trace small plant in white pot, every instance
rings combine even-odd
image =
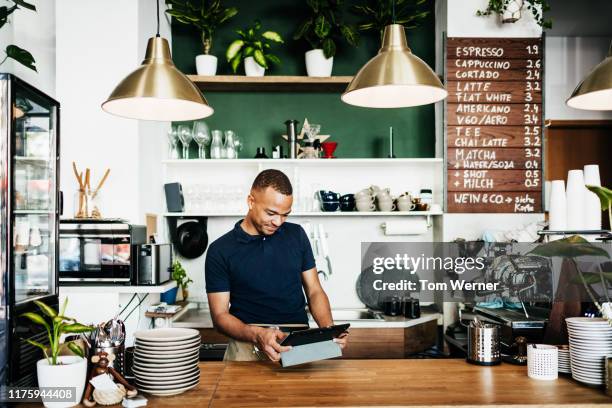
[[[230,64],[232,71],[236,73],[241,62],[244,62],[244,67],[246,76],[264,76],[265,70],[269,68],[270,63],[280,64],[280,59],[276,56],[270,53],[270,49],[273,43],[283,43],[283,39],[277,32],[271,31],[266,31],[261,34],[261,22],[255,21],[254,25],[243,30],[235,30],[239,38],[231,43],[226,52],[226,56],[227,60]]]
[[[344,38],[351,46],[357,46],[359,41],[359,36],[356,29],[352,26],[343,23],[341,19],[340,12],[341,0],[306,0],[310,10],[310,14],[305,21],[302,22],[294,34],[294,40],[304,40],[313,48],[305,53],[305,58],[307,75],[311,77],[328,77],[332,75],[333,65],[333,59],[336,53],[336,38]]]
[[[210,54],[213,42],[214,33],[218,27],[236,15],[238,11],[236,7],[225,8],[222,4],[221,0],[201,0],[199,3],[188,0],[166,0],[166,4],[171,7],[165,11],[179,22],[194,27],[199,31],[203,50],[203,54],[196,56],[196,69],[198,75],[216,75],[217,67],[217,57]]]
[[[61,335],[90,332],[93,328],[79,323],[74,319],[64,316],[68,300],[66,298],[59,312],[42,302],[34,301],[43,314],[29,312],[21,315],[34,323],[42,326],[46,329],[49,346],[26,338],[28,343],[41,349],[45,357],[37,362],[37,375],[39,387],[69,387],[76,391],[73,400],[62,402],[46,402],[43,397],[43,404],[47,407],[72,407],[79,403],[84,390],[87,374],[87,360],[81,347],[73,341],[60,344]],[[75,355],[60,355],[67,347]]]
[[[489,16],[496,13],[499,17],[502,23],[514,23],[521,19],[522,14],[522,10],[525,5],[535,20],[543,29],[548,29],[552,28],[552,20],[543,18],[543,13],[550,11],[550,6],[547,0],[489,0],[487,4],[487,8],[483,10],[477,10],[476,15],[479,16]]]

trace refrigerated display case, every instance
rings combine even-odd
[[[36,376],[35,364],[42,356],[41,351],[24,340],[31,339],[43,343],[47,342],[46,333],[42,327],[35,326],[21,317],[24,312],[37,310],[33,300],[39,300],[57,308],[58,300],[58,234],[59,212],[58,206],[59,130],[59,103],[50,97],[11,74],[0,74],[0,276],[2,280],[0,291],[0,377],[3,384],[24,385],[34,385]]]

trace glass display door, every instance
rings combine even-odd
[[[16,304],[55,293],[56,238],[57,206],[56,132],[58,109],[53,101],[36,92],[20,85],[17,81],[12,88],[13,112],[13,127],[10,137],[11,148],[12,190],[11,194],[12,256]]]

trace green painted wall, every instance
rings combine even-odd
[[[280,134],[285,133],[284,120],[297,119],[301,123],[306,116],[310,123],[318,123],[322,125],[321,134],[331,134],[331,140],[339,142],[336,156],[345,158],[366,157],[386,157],[388,153],[388,128],[393,125],[395,133],[395,153],[397,157],[433,157],[435,153],[434,106],[397,109],[368,109],[349,106],[341,102],[340,94],[330,93],[215,92],[205,91],[205,95],[215,110],[215,114],[206,120],[211,129],[233,129],[244,142],[244,149],[239,157],[254,157],[256,147],[264,145],[269,156],[274,145],[283,144]],[[304,52],[308,50],[308,44],[292,40],[292,34],[306,12],[305,1],[257,0],[226,0],[224,4],[238,7],[239,14],[218,30],[213,45],[212,53],[219,57],[218,74],[230,74],[231,70],[224,57],[226,48],[235,37],[234,30],[251,24],[256,19],[260,20],[264,29],[278,31],[286,42],[276,47],[275,51],[283,64],[273,68],[265,75],[305,75]],[[379,45],[378,35],[372,32],[362,35],[360,46],[356,48],[349,47],[346,43],[340,42],[334,62],[334,75],[352,75],[377,52]],[[173,22],[172,29],[174,62],[180,70],[186,73],[195,73],[195,56],[201,53],[198,33],[190,27]],[[428,19],[421,27],[407,32],[409,45],[415,53],[433,67],[435,55],[434,15],[433,10]],[[347,11],[344,18],[350,22],[356,20],[356,16]]]

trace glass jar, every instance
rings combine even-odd
[[[102,196],[100,192],[94,195],[92,191],[77,190],[74,196],[74,218],[81,219],[102,219],[102,214],[101,210],[102,206]]]
[[[233,159],[237,158],[237,154],[235,146],[235,134],[232,130],[229,130],[225,131],[225,141],[224,150],[225,158],[229,159]]]
[[[222,130],[214,130],[210,133],[212,133],[212,141],[210,147],[210,155],[212,159],[219,159],[224,158],[224,149],[222,139]]]

